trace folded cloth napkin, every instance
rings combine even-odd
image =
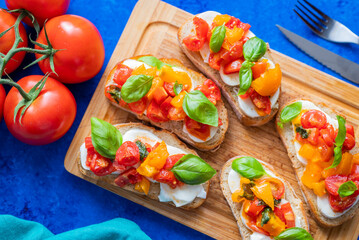
[[[32,221],[23,220],[10,215],[0,215],[0,239],[9,240],[151,240],[134,222],[124,219],[118,218],[98,224],[96,224],[55,235],[42,225]]]

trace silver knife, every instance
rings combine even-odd
[[[301,50],[322,64],[326,66],[334,71],[338,73],[343,77],[347,79],[356,83],[359,83],[359,64],[358,64],[340,56],[298,35],[278,25],[276,25],[283,34],[295,45]]]

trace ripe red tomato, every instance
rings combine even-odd
[[[148,98],[144,97],[139,100],[135,102],[131,103],[128,104],[129,107],[131,111],[132,111],[138,114],[142,114],[146,109],[147,105],[147,99]]]
[[[208,23],[204,20],[200,18],[194,16],[193,23],[195,27],[196,34],[194,35],[187,36],[187,37],[183,39],[183,42],[189,50],[194,51],[198,51],[202,48],[206,41],[207,36],[209,29]]]
[[[152,100],[147,109],[147,114],[146,114],[148,118],[152,121],[157,122],[164,122],[168,121],[168,120],[167,116],[165,116],[159,105],[153,100]]]
[[[210,53],[209,60],[208,58],[208,63],[210,66],[210,67],[219,71],[220,70],[220,66],[223,59],[221,57],[220,52],[216,53]]]
[[[128,166],[132,166],[139,162],[140,162],[140,155],[138,146],[133,142],[129,141],[125,141],[119,148],[116,153],[116,156],[114,162],[114,167],[118,170],[123,170]]]
[[[346,128],[346,133],[351,134],[349,135],[355,136],[354,133],[354,127],[350,124],[345,124]]]
[[[101,70],[104,60],[105,52],[103,42],[100,34],[96,27],[88,20],[82,17],[74,15],[62,15],[49,20],[46,24],[46,30],[50,41],[54,49],[64,49],[54,54],[54,62],[55,70],[58,76],[52,73],[51,76],[65,83],[78,83],[86,81],[92,78]],[[40,69],[45,73],[51,72],[49,57],[39,62]],[[40,44],[46,44],[47,42],[45,36],[44,30],[42,29],[37,40]],[[37,59],[41,57],[39,54],[35,54]],[[35,49],[41,49],[40,47],[36,46]]]
[[[342,212],[352,206],[356,200],[357,195],[359,194],[357,192],[347,197],[342,198],[338,195],[339,196],[336,196],[329,194],[329,202],[334,212]]]
[[[270,185],[272,192],[272,194],[275,199],[281,199],[283,197],[285,190],[285,188],[283,182],[276,178],[268,177],[269,178],[265,178],[258,183],[260,184],[262,182],[268,182]]]
[[[259,78],[261,75],[262,74],[267,70],[267,65],[269,64],[265,61],[260,61],[262,62],[255,62],[255,65],[251,67],[252,71],[253,80],[254,79]]]
[[[179,108],[171,107],[168,113],[168,118],[171,120],[176,121],[180,121],[185,120],[183,119],[187,116],[182,107]],[[162,105],[161,106],[162,108]]]
[[[283,214],[284,220],[285,218],[286,227],[288,228],[295,227],[295,217],[290,203],[288,202],[286,203],[281,205],[280,207]]]
[[[65,14],[69,6],[70,0],[5,0],[6,5],[10,10],[23,8],[31,12],[35,16],[41,27],[43,24],[46,19],[50,19],[57,16]],[[27,18],[24,21],[30,26],[32,26],[31,20]]]
[[[164,82],[163,86],[169,96],[174,97],[176,96],[174,92],[174,84],[176,83],[172,82],[170,83],[168,82]]]
[[[262,211],[265,207],[265,205],[259,203],[259,202],[258,198],[256,198],[252,201],[251,201],[248,209],[246,213],[249,214],[247,215],[253,218],[256,218]]]
[[[326,128],[327,124],[327,119],[325,114],[321,111],[312,109],[304,113],[301,117],[301,121],[302,127],[306,129],[309,128],[316,128],[321,129]]]
[[[178,160],[182,158],[182,157],[186,155],[184,154],[177,154],[169,156],[166,160],[166,162],[163,168],[166,170],[171,170],[173,166],[177,163]]]
[[[217,101],[221,99],[221,91],[213,81],[209,79],[208,79],[202,84],[195,88],[196,90],[200,90],[213,104],[216,104]]]
[[[9,30],[4,36],[1,37],[0,46],[0,52],[4,54],[7,54],[8,52],[12,47],[14,43],[15,39],[15,33],[14,29]],[[0,32],[2,32],[13,26],[16,20],[15,16],[9,13],[4,10],[0,10]],[[6,65],[5,67],[5,71],[8,75],[9,74],[19,67],[23,60],[25,55],[24,51],[15,54],[11,59]],[[18,48],[23,47],[27,47],[28,45],[28,41],[25,28],[21,23],[19,27],[20,36],[23,40],[24,41],[19,43]],[[2,74],[5,75],[5,73]]]
[[[224,74],[227,74],[239,72],[240,69],[242,65],[243,61],[242,59],[238,59],[238,60],[233,61],[224,66],[223,71]]]
[[[188,132],[192,135],[204,141],[205,141],[209,138],[210,134],[210,126],[205,124],[200,123],[186,116],[184,120],[185,125]]]
[[[329,124],[327,127],[328,128],[322,129],[320,131],[320,135],[323,139],[325,143],[328,147],[332,147],[334,143],[335,139],[335,134],[333,126]]]
[[[239,42],[235,42],[230,48],[229,51],[224,51],[221,53],[221,57],[223,60],[225,65],[226,64],[232,62],[232,61],[240,59],[243,55],[243,46],[244,42],[242,41],[237,41]]]
[[[41,145],[50,143],[55,141],[62,137],[69,129],[73,123],[76,115],[76,101],[72,94],[63,84],[52,78],[48,77],[45,85],[38,97],[25,112],[22,119],[21,124],[19,122],[20,110],[14,123],[14,110],[18,103],[23,99],[17,89],[13,87],[8,94],[5,100],[4,109],[4,120],[10,132],[19,140],[25,143],[33,145]],[[21,79],[17,82],[24,90],[25,92],[29,92],[31,88],[44,77],[40,75],[31,75]]]
[[[339,196],[338,190],[341,185],[346,182],[348,178],[347,176],[339,175],[332,175],[334,176],[330,176],[325,179],[325,184],[327,192],[334,196]]]
[[[121,64],[123,63],[118,63],[120,64],[117,64],[112,74],[112,70],[110,74],[110,75],[113,74],[113,81],[119,85],[121,88],[123,85],[131,75],[133,69],[129,68],[128,66]]]
[[[163,169],[161,169],[154,177],[153,179],[159,182],[168,184],[172,189],[176,188],[177,186],[181,186],[184,184],[177,179],[176,178],[173,172]]]
[[[3,108],[6,95],[6,93],[2,85],[0,85],[0,122],[1,122],[3,115]]]
[[[102,156],[96,151],[94,147],[87,149],[87,157],[86,164],[95,175],[100,176],[104,176],[110,174],[116,170],[113,166],[113,165],[112,161],[108,158]]]
[[[114,183],[121,187],[122,187],[128,184],[128,183],[132,184],[136,184],[136,183],[141,181],[142,180],[142,176],[139,174],[135,168],[129,168],[129,169],[120,174],[115,180]]]
[[[232,17],[231,18],[225,25],[227,27],[231,29],[235,28],[233,27],[235,26],[239,28],[241,28],[245,31],[244,32],[248,31],[251,26],[248,24],[241,22],[238,18]]]
[[[355,140],[354,136],[348,133],[346,133],[346,137],[344,142],[343,145],[343,149],[346,150],[350,150],[354,148],[355,144]]]
[[[271,105],[270,98],[267,96],[262,96],[258,93],[252,88],[251,88],[247,91],[253,103],[259,110],[263,112],[263,115],[269,115],[271,112]]]

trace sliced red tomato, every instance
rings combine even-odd
[[[208,32],[209,31],[209,27],[208,23],[204,20],[200,18],[194,16],[193,23],[195,26],[196,35],[190,35],[183,39],[183,42],[189,50],[194,51],[198,51],[202,48],[206,41]]]
[[[328,147],[332,147],[334,143],[335,139],[335,134],[334,129],[332,125],[328,124],[328,125],[325,129],[321,129],[320,131],[320,135],[323,139],[325,143]]]
[[[147,109],[147,114],[146,114],[148,118],[152,121],[157,122],[164,122],[168,121],[168,119],[161,110],[160,106],[153,100],[152,100]]]
[[[92,143],[92,138],[90,137],[86,137],[85,140],[85,148],[87,149],[94,148],[93,144]]]
[[[104,176],[110,174],[116,170],[112,163],[111,159],[102,156],[94,149],[96,148],[91,148],[87,149],[87,155],[86,164],[95,175],[100,176]]]
[[[140,162],[140,156],[139,149],[135,143],[130,141],[127,141],[122,144],[118,150],[117,149],[116,156],[114,162],[114,167],[118,170],[123,170],[127,168],[125,167],[132,166],[133,166],[139,162]]]
[[[216,104],[217,101],[221,99],[221,91],[213,81],[209,79],[207,79],[203,84],[196,87],[195,89],[200,91],[214,104]]]
[[[328,146],[325,142],[321,136],[318,139],[318,145],[320,149],[321,159],[326,162],[330,161],[332,158],[334,154],[334,148],[332,147],[328,147]]]
[[[348,177],[348,181],[353,181],[357,186],[359,190],[359,164],[353,164],[350,175]]]
[[[147,99],[148,98],[144,97],[142,98],[138,101],[130,103],[128,103],[128,105],[131,111],[132,111],[138,114],[144,114],[142,113],[146,110],[147,104]]]
[[[220,53],[220,52],[216,53],[211,53],[208,60],[208,65],[209,63],[210,67],[219,71],[220,69],[220,67],[222,60]]]
[[[223,73],[225,74],[229,74],[239,72],[240,69],[242,65],[243,61],[242,59],[238,59],[236,60],[231,62],[225,65],[223,69]]]
[[[161,169],[154,177],[153,179],[159,182],[168,184],[172,189],[176,188],[178,186],[182,186],[183,184],[182,182],[177,179],[176,178],[173,172],[163,169]]]
[[[123,63],[118,63],[116,66],[116,68],[113,74],[113,81],[118,84],[118,85],[122,87],[123,85],[131,75],[131,74],[133,70],[127,66],[122,64]]]
[[[241,22],[238,18],[232,17],[231,18],[225,25],[227,27],[231,29],[233,29],[235,26],[239,28],[242,28],[244,31],[245,32],[249,30],[251,26],[248,24]]]
[[[186,155],[184,154],[177,154],[173,155],[170,155],[166,160],[166,162],[163,168],[166,170],[171,170],[173,166],[177,163],[178,160],[182,158],[182,157]]]
[[[354,194],[347,197],[342,198],[338,195],[339,196],[335,196],[331,194],[329,194],[329,201],[330,205],[334,212],[342,212],[352,206],[356,200],[356,198],[358,194],[356,193],[354,193]]]
[[[355,136],[354,133],[354,127],[350,124],[345,124],[346,128],[346,133],[351,134],[349,135]]]
[[[170,96],[168,96],[165,101],[164,100],[160,106],[160,108],[164,116],[168,116],[168,114],[171,108],[173,108],[173,105],[172,107],[171,102],[173,98]]]
[[[246,220],[246,224],[252,231],[257,232],[263,234],[267,236],[270,236],[270,234],[264,230],[260,228],[256,225],[256,219],[258,218],[253,218],[244,213],[243,212],[244,217],[247,221]]]
[[[348,178],[347,176],[341,175],[332,175],[334,176],[330,176],[325,179],[325,185],[327,192],[334,196],[339,196],[338,191],[339,187],[344,183],[347,182]]]
[[[310,130],[309,133],[308,137],[307,139],[309,143],[315,146],[318,145],[319,131],[318,129],[314,128]]]
[[[295,227],[295,216],[292,209],[291,205],[288,201],[287,203],[280,205],[282,213],[283,211],[283,216],[285,220],[286,226],[288,228]]]
[[[240,59],[243,55],[243,46],[244,42],[242,41],[237,41],[239,42],[235,42],[230,48],[229,51],[221,52],[221,57],[223,60],[224,64],[227,64],[233,61]]]
[[[283,182],[276,178],[270,177],[260,180],[262,181],[259,182],[268,182],[270,184],[272,192],[273,197],[278,200],[282,198],[284,194],[285,190],[285,188]]]
[[[248,209],[246,213],[247,213],[247,215],[253,218],[255,218],[262,212],[265,207],[265,205],[261,204],[260,203],[258,199],[259,198],[256,198],[252,201],[251,201]]]
[[[205,141],[209,138],[210,134],[210,126],[205,124],[200,123],[186,116],[184,120],[185,125],[188,132],[192,135],[204,141]]]
[[[153,98],[156,102],[157,104],[161,105],[161,103],[165,101],[167,99],[168,95],[165,89],[163,88],[165,87],[159,87],[155,90]]]
[[[253,103],[259,110],[264,112],[264,114],[269,115],[271,112],[271,104],[270,100],[268,96],[262,96],[256,92],[253,88],[251,88],[246,92],[250,91],[249,94],[250,97]]]
[[[285,223],[285,219],[284,214],[281,208],[282,207],[275,207],[274,210],[274,214],[278,217],[279,217],[281,221]]]
[[[254,79],[259,78],[265,71],[266,73],[268,63],[266,61],[263,61],[259,62],[255,62],[255,65],[251,67],[252,71],[253,80]]]
[[[129,168],[129,169],[120,174],[115,180],[115,184],[121,187],[122,187],[128,184],[135,184],[141,181],[142,180],[142,176],[139,174],[135,168]]]
[[[181,108],[177,108],[174,107],[170,108],[170,109],[168,113],[168,117],[170,120],[177,121],[183,121],[186,116],[186,114],[181,106]]]
[[[356,143],[355,144],[355,140],[354,136],[348,133],[346,133],[346,137],[344,142],[343,145],[343,150],[348,150],[348,151],[354,148],[354,147]]]
[[[326,128],[327,124],[327,120],[326,116],[323,112],[318,110],[313,109],[304,113],[301,117],[301,121],[302,127],[306,129],[309,128],[313,128],[322,129]]]
[[[174,92],[174,84],[176,83],[172,82],[171,83],[167,82],[164,82],[164,85],[163,86],[169,96],[174,97],[176,96]]]

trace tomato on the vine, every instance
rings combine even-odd
[[[50,19],[45,25],[49,40],[54,49],[58,49],[61,50],[55,53],[53,58],[55,70],[58,75],[52,73],[51,76],[65,83],[78,83],[86,81],[94,77],[101,69],[104,62],[105,51],[101,35],[95,26],[88,20],[82,17],[74,15],[63,15]],[[50,64],[50,58],[39,61],[39,66],[44,73],[52,72]],[[38,43],[47,44],[44,29],[42,29],[37,40]],[[36,54],[37,59],[43,55]],[[36,49],[42,49],[38,46],[35,46]]]
[[[34,15],[40,26],[44,26],[43,25],[46,19],[50,19],[57,16],[65,14],[70,4],[70,0],[14,0],[5,0],[6,5],[10,10],[15,9],[25,9],[29,11]],[[24,21],[30,26],[32,26],[31,20],[27,17]]]
[[[17,89],[14,87],[10,90],[5,100],[4,109],[4,120],[10,132],[19,140],[25,143],[33,145],[41,145],[50,143],[55,141],[62,137],[69,129],[73,123],[76,115],[76,101],[72,94],[63,84],[52,78],[48,77],[46,83],[41,91],[39,95],[25,112],[20,123],[19,120],[22,108],[19,111],[14,122],[14,111],[16,106],[23,98]],[[40,75],[31,75],[21,79],[17,82],[23,89],[27,93],[44,77]]]
[[[0,121],[2,120],[3,112],[3,108],[6,95],[6,93],[2,85],[0,85]]]
[[[0,52],[3,54],[7,54],[12,47],[14,43],[15,39],[15,31],[13,28],[1,37],[0,46]],[[10,13],[4,10],[0,10],[0,32],[2,32],[13,26],[16,21],[16,17]],[[25,56],[25,50],[20,52],[16,53],[6,65],[4,72],[9,74],[19,67]],[[19,28],[20,36],[24,42],[19,42],[18,48],[24,47],[28,47],[28,41],[26,33],[24,26],[20,22]],[[5,75],[5,73],[2,74]]]

